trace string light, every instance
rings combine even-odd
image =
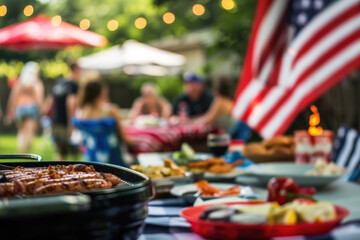
[[[56,27],[57,26],[59,26],[61,24],[62,20],[61,16],[59,15],[54,16],[51,20],[51,24]]]
[[[235,4],[233,0],[222,0],[221,3],[222,7],[226,10],[230,10],[234,8]]]
[[[166,12],[163,16],[163,21],[167,24],[172,24],[175,20],[175,15],[171,12]]]
[[[7,11],[7,7],[5,5],[1,5],[0,8],[0,15],[1,17],[6,15]]]
[[[111,20],[109,20],[107,24],[107,28],[111,31],[113,31],[117,30],[119,25],[117,20],[113,19]]]
[[[143,29],[145,28],[147,24],[147,20],[145,18],[141,17],[140,17],[136,19],[135,22],[135,27],[139,29]]]
[[[205,7],[201,4],[194,4],[192,8],[192,10],[195,15],[200,16],[204,14],[205,12]]]
[[[31,16],[33,14],[34,10],[34,9],[32,5],[28,5],[24,8],[24,12],[23,10],[25,16]]]
[[[88,19],[82,19],[79,24],[79,27],[84,30],[87,30],[90,26],[90,20]]]

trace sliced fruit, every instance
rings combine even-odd
[[[310,223],[317,222],[321,222],[331,220],[335,218],[336,216],[336,212],[334,207],[333,204],[326,202],[317,202],[317,203],[310,205],[305,205],[307,206],[301,208],[299,212],[299,215],[302,221]]]
[[[286,205],[283,206],[275,209],[274,208],[273,214],[274,218],[274,222],[277,224],[280,224],[293,225],[297,223],[297,217],[296,212],[293,206],[291,205],[284,206]]]
[[[194,159],[195,157],[195,152],[193,148],[188,144],[187,143],[183,143],[181,147],[181,150],[186,157],[186,158],[190,159]]]
[[[230,218],[230,222],[236,223],[247,224],[266,224],[267,222],[267,220],[265,216],[261,214],[247,213],[243,213],[245,214],[233,214]]]
[[[246,207],[248,208],[239,209],[239,212],[242,213],[249,213],[260,214],[266,217],[270,225],[274,223],[273,213],[275,209],[279,207],[279,204],[276,202],[272,202],[270,203],[258,204],[251,206]]]

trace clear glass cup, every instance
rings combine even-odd
[[[229,134],[209,134],[207,137],[207,144],[209,152],[213,154],[214,156],[219,157],[224,155],[227,151],[229,147],[231,140],[231,138]]]

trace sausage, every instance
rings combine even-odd
[[[88,166],[83,164],[77,164],[73,167],[74,171],[79,172],[85,172],[87,173],[91,172],[95,172],[95,170],[93,166],[92,165]]]
[[[34,195],[52,193],[58,193],[89,190],[103,188],[110,188],[120,183],[121,179],[114,175],[109,173],[97,173],[92,165],[77,164],[68,166],[62,165],[50,166],[46,168],[30,168],[18,167],[13,170],[2,171],[1,173],[4,177],[5,181],[0,184],[0,197],[14,196],[19,195]]]
[[[74,181],[55,183],[48,184],[35,189],[34,191],[34,195],[42,194],[59,193],[65,192],[80,191],[90,190],[98,188],[109,188],[112,186],[111,183],[102,179],[87,179],[79,181]]]
[[[113,187],[114,186],[115,186],[119,184],[121,180],[120,178],[112,174],[108,173],[103,173],[104,177],[105,175],[105,180],[110,181]]]
[[[14,188],[14,183],[10,182],[6,182],[8,183],[0,183],[0,196],[7,197],[11,196],[15,196],[16,194]]]

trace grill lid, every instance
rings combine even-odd
[[[65,212],[76,212],[88,210],[90,209],[91,198],[85,194],[77,193],[72,194],[60,195],[47,195],[39,197],[15,198],[10,199],[6,198],[0,199],[0,218],[7,217],[11,217],[15,218],[20,217],[31,217],[43,215],[64,213]]]

